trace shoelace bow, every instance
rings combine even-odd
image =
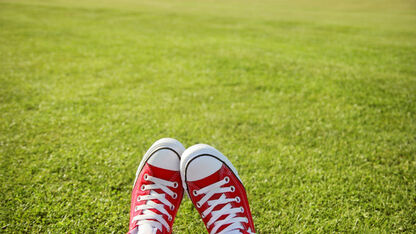
[[[201,194],[205,194],[197,203],[197,207],[200,208],[206,201],[209,207],[201,214],[204,219],[208,214],[212,215],[207,224],[208,229],[213,223],[215,225],[209,234],[215,234],[222,225],[231,224],[220,232],[222,234],[233,230],[244,229],[242,223],[247,223],[248,219],[245,217],[237,217],[237,213],[244,213],[244,208],[242,207],[232,208],[230,202],[235,202],[240,203],[241,199],[238,196],[234,198],[227,198],[224,193],[227,192],[235,192],[235,186],[225,187],[220,187],[229,182],[229,177],[225,177],[224,179],[215,183],[205,187],[199,190],[194,190],[192,195],[197,196]],[[220,198],[216,200],[209,200],[214,194],[222,194]],[[219,210],[214,211],[215,207],[221,204],[227,204]],[[222,215],[228,215],[225,219],[217,221]],[[252,233],[251,230],[248,230],[249,233]]]
[[[142,214],[134,216],[131,222],[137,222],[138,226],[145,224],[149,224],[156,229],[162,231],[162,224],[170,233],[170,228],[168,223],[162,215],[167,215],[169,221],[171,221],[172,217],[169,213],[164,207],[166,204],[172,212],[175,207],[170,201],[166,199],[166,194],[170,196],[175,199],[176,199],[178,195],[167,187],[177,188],[179,183],[165,180],[144,174],[144,179],[147,181],[153,182],[153,184],[143,185],[140,188],[142,191],[151,190],[150,195],[143,195],[137,197],[137,201],[148,201],[144,204],[135,207],[135,211],[139,210],[143,210]],[[156,189],[161,189],[165,194],[160,194],[154,191]],[[155,209],[162,214],[157,214],[149,209]],[[162,204],[155,203],[154,200],[159,200]]]

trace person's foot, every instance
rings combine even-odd
[[[185,149],[179,141],[169,138],[163,138],[154,143],[146,153],[143,158],[137,171],[132,193],[130,216],[129,233],[133,234],[140,233],[171,233],[174,220],[183,196],[183,189],[179,170],[180,168],[180,157]]]
[[[245,189],[240,179],[236,170],[228,159],[217,150],[209,145],[199,144],[186,149],[181,158],[180,169],[182,182],[186,191],[202,218],[209,233],[254,233],[254,226]]]

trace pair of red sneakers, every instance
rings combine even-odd
[[[254,226],[245,189],[236,170],[228,159],[213,147],[203,144],[195,145],[185,150],[184,146],[179,141],[169,138],[159,140],[153,144],[144,156],[137,171],[132,193],[129,234],[156,233],[171,233],[174,220],[182,199],[185,190],[204,222],[209,233],[254,233]]]

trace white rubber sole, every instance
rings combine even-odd
[[[187,191],[187,187],[185,182],[186,174],[186,169],[189,163],[196,157],[207,155],[208,156],[212,156],[215,158],[228,166],[240,181],[242,183],[237,171],[230,161],[229,161],[227,157],[223,155],[223,154],[213,147],[205,144],[199,144],[192,146],[185,150],[185,151],[182,155],[180,163],[180,170],[182,182],[184,188],[188,195],[189,197],[189,191]]]
[[[159,150],[160,149],[169,149],[173,151],[177,154],[180,159],[182,157],[181,156],[185,150],[185,148],[178,140],[171,138],[162,138],[155,142],[147,151],[143,157],[136,172],[135,180],[134,181],[133,188],[134,188],[137,178],[145,164],[155,151]]]

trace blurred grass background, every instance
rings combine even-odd
[[[371,232],[375,233],[416,232],[416,0],[318,0],[314,1],[298,0],[260,1],[242,0],[84,0],[0,0],[0,230],[7,233],[38,232],[122,233],[128,230],[130,192],[136,168],[146,149],[160,137],[174,137],[188,146],[197,143],[211,144],[227,155],[239,171],[247,189],[256,229],[260,233],[293,232]],[[174,226],[174,233],[202,233],[206,230],[189,200],[184,199]]]

